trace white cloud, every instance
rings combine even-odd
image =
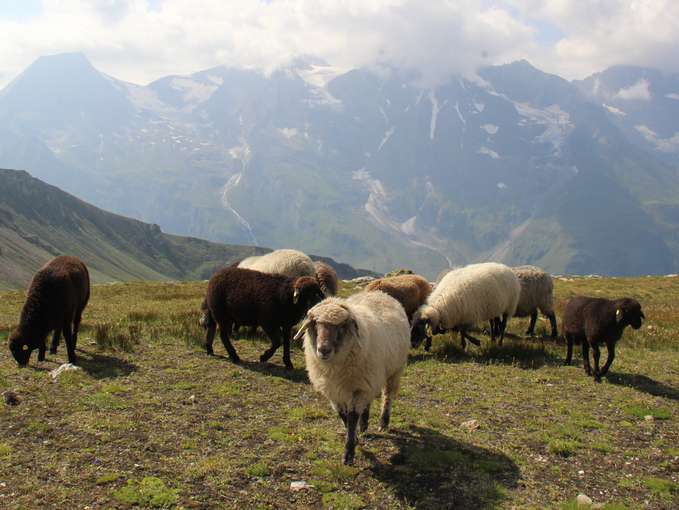
[[[679,100],[679,94],[675,93],[670,93],[665,96],[670,99]]]
[[[625,112],[613,106],[605,104],[603,104],[604,108],[605,108],[611,113],[615,115],[622,116],[626,116]]]
[[[632,100],[647,101],[651,99],[651,94],[649,88],[650,84],[647,79],[642,79],[629,87],[620,89],[615,95],[614,98],[625,100]]]
[[[341,69],[364,66],[386,67],[396,66],[420,73],[423,84],[433,84],[453,73],[472,73],[479,65],[502,63],[525,57],[542,69],[568,77],[581,77],[614,64],[641,64],[679,72],[679,2],[668,0],[601,0],[593,3],[561,0],[430,0],[200,0],[161,0],[152,9],[150,0],[43,0],[40,16],[20,21],[0,17],[0,86],[7,82],[40,55],[82,50],[100,70],[120,78],[140,84],[168,74],[185,74],[217,65],[255,68],[267,71],[286,64],[299,55],[310,55],[322,58]],[[540,42],[540,27],[547,24],[563,32],[564,37],[553,43]]]

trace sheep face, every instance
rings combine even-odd
[[[314,277],[304,277],[296,278],[293,287],[293,304],[297,305],[301,305],[304,310],[308,310],[309,309],[324,299],[325,297],[318,283]]]
[[[629,325],[635,330],[641,328],[642,320],[646,318],[641,309],[641,305],[636,300],[627,298],[620,301],[616,310],[616,321],[623,326]]]
[[[343,354],[352,337],[358,337],[359,332],[357,323],[350,310],[344,306],[336,303],[324,303],[310,311],[296,338],[300,337],[304,332],[308,330],[308,340],[316,356],[320,361],[327,362]]]
[[[411,331],[411,346],[414,348],[420,347],[419,346],[423,340],[426,340],[426,344],[431,344],[432,336],[431,319],[420,318],[414,322]]]
[[[33,343],[24,339],[16,330],[10,337],[9,342],[10,350],[15,360],[20,367],[24,367],[28,364],[32,351],[36,348]]]

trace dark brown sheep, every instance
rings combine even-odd
[[[29,287],[26,300],[21,313],[19,325],[11,334],[9,340],[9,347],[15,359],[20,366],[26,366],[34,349],[39,348],[38,360],[42,362],[45,358],[47,336],[50,331],[54,332],[49,354],[56,354],[60,334],[63,333],[66,342],[69,363],[77,363],[75,350],[82,313],[88,302],[90,294],[90,285],[89,274],[85,264],[76,257],[60,256],[50,261],[36,273]]]
[[[336,296],[338,289],[338,277],[336,271],[329,265],[319,261],[314,263],[315,276],[325,296],[327,297]]]
[[[582,351],[585,371],[588,375],[592,375],[589,357],[589,348],[592,347],[594,363],[594,379],[600,381],[601,376],[606,374],[615,357],[615,344],[621,337],[626,326],[630,326],[635,329],[639,329],[645,317],[638,302],[630,298],[611,300],[600,298],[577,296],[568,301],[565,308],[562,326],[568,345],[566,364],[571,364],[573,343],[578,341],[582,342]],[[607,347],[608,357],[604,366],[599,370],[600,354],[600,345],[605,343]]]
[[[431,284],[424,278],[418,275],[412,274],[405,274],[396,276],[382,278],[372,281],[366,288],[367,291],[382,291],[394,298],[402,305],[410,322],[412,321],[412,317],[416,310],[425,303],[432,290]]]
[[[261,355],[260,361],[264,362],[271,358],[281,344],[282,336],[284,350],[283,360],[288,370],[293,368],[290,356],[290,342],[292,326],[299,322],[310,308],[322,300],[324,296],[318,283],[313,277],[290,278],[279,274],[267,274],[252,270],[233,267],[229,267],[216,272],[209,281],[206,298],[209,316],[205,322],[207,331],[206,340],[206,349],[209,355],[213,354],[212,346],[217,326],[219,326],[221,340],[232,361],[238,364],[240,360],[229,339],[234,323],[244,326],[261,327],[271,340],[271,347]]]

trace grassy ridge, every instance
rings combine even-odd
[[[578,293],[607,296],[631,295],[639,299],[649,320],[640,331],[625,333],[609,378],[598,385],[584,375],[577,350],[574,367],[563,367],[564,344],[510,338],[502,348],[487,345],[463,353],[446,337],[435,337],[432,354],[413,350],[394,409],[392,430],[377,434],[375,407],[368,434],[360,438],[356,467],[342,467],[343,429],[325,401],[314,394],[307,381],[300,349],[292,349],[296,371],[285,372],[278,352],[269,365],[256,362],[266,344],[259,340],[241,340],[234,343],[245,363],[237,367],[223,357],[209,358],[203,353],[197,310],[206,284],[137,283],[95,286],[80,341],[83,371],[65,373],[54,384],[47,372],[66,360],[63,344],[57,356],[19,371],[4,347],[0,354],[0,391],[15,389],[23,402],[17,407],[0,406],[0,508],[146,507],[221,508],[575,508],[574,499],[581,491],[606,508],[673,508],[679,504],[679,278],[579,279],[557,280],[558,310],[568,296]],[[16,320],[23,298],[22,292],[0,292],[0,341]],[[290,483],[301,479],[315,488],[292,493]],[[526,321],[511,321],[511,333],[523,332]],[[537,330],[543,334],[548,326],[541,320]],[[358,290],[344,285],[344,294]]]

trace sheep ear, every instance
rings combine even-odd
[[[618,323],[622,320],[623,316],[623,312],[620,308],[616,309],[616,322]]]
[[[293,294],[293,304],[297,304],[299,300],[299,296],[300,292],[298,288],[295,288]]]

